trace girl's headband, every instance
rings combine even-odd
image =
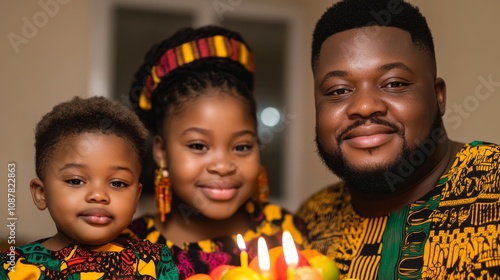
[[[146,110],[151,110],[151,94],[158,85],[163,77],[175,69],[179,67],[197,60],[208,58],[227,58],[239,63],[250,72],[254,73],[254,67],[253,56],[245,44],[235,39],[226,37],[221,35],[208,37],[188,42],[167,50],[161,57],[158,63],[152,67],[150,75],[146,77],[145,84],[140,94],[138,104],[141,109]]]

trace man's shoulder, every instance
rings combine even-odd
[[[310,201],[321,201],[328,202],[329,199],[332,199],[344,194],[345,191],[344,186],[344,181],[340,181],[326,186],[318,191],[312,194],[306,201],[306,203]]]
[[[307,199],[303,203],[299,208],[298,214],[301,216],[308,212],[314,212],[318,213],[322,209],[334,207],[336,203],[345,202],[349,194],[344,187],[343,181],[340,181],[327,186],[313,194]]]
[[[499,165],[500,151],[500,145],[488,142],[482,141],[474,141],[463,145],[462,149],[457,153],[456,158],[455,167],[457,168],[466,166],[475,165],[473,166],[483,165],[483,169],[484,168],[489,165],[491,168],[496,170]]]
[[[477,140],[469,143],[464,144],[462,148],[462,152],[472,150],[470,149],[477,150],[488,150],[492,152],[493,153],[500,153],[500,144],[493,143],[491,142]]]

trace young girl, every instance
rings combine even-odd
[[[269,247],[281,246],[282,230],[289,230],[298,245],[302,244],[306,229],[299,220],[279,206],[251,199],[260,196],[263,201],[267,193],[267,180],[260,163],[255,101],[252,94],[253,84],[253,64],[252,55],[247,45],[237,33],[216,26],[208,26],[197,29],[186,28],[179,31],[170,38],[151,49],[144,64],[140,67],[131,91],[131,99],[139,116],[154,135],[153,154],[158,167],[155,185],[159,211],[158,215],[148,215],[133,222],[129,227],[130,235],[169,245],[181,279],[197,273],[208,273],[216,267],[224,264],[240,265],[240,252],[236,240],[237,234],[243,234],[250,260],[257,254],[257,240],[259,236],[265,237]]]
[[[0,279],[178,279],[178,274],[169,249],[161,244],[153,244],[148,241],[135,241],[116,238],[132,220],[142,188],[139,179],[147,132],[136,116],[124,105],[99,97],[83,99],[77,97],[69,101],[56,106],[37,124],[35,137],[36,159],[36,173],[38,177],[29,182],[33,200],[37,208],[41,210],[48,209],[57,229],[57,233],[53,236],[19,247],[12,247],[0,256],[3,265],[0,269]]]

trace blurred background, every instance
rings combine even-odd
[[[255,93],[258,104],[259,134],[262,141],[262,160],[268,172],[272,200],[293,211],[311,194],[338,180],[322,164],[315,151],[313,85],[310,67],[310,48],[312,31],[318,18],[335,1],[315,0],[136,0],[60,0],[14,1],[0,0],[0,79],[2,87],[0,107],[1,116],[0,152],[3,169],[0,173],[0,248],[7,248],[7,164],[16,163],[16,245],[53,235],[55,228],[47,211],[39,211],[33,204],[29,190],[29,182],[34,176],[34,128],[39,119],[55,105],[76,96],[102,95],[127,102],[128,90],[134,73],[151,45],[169,36],[180,27],[218,24],[240,32],[254,52],[256,61],[256,84]],[[467,1],[442,0],[434,1],[415,0],[411,2],[420,7],[429,24],[435,40],[439,76],[447,82],[447,111],[444,119],[450,138],[460,141],[482,140],[500,143],[500,130],[496,123],[500,118],[500,36],[497,29],[500,24],[500,2],[495,0]],[[136,215],[156,210],[150,191],[146,190]]]

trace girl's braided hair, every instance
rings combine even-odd
[[[241,98],[247,101],[250,111],[256,124],[256,104],[252,93],[254,80],[250,49],[239,33],[217,26],[206,26],[197,29],[189,28],[183,28],[167,39],[152,47],[146,55],[145,60],[136,73],[129,94],[129,98],[135,111],[146,126],[154,135],[161,132],[163,122],[166,117],[177,112],[187,100],[191,100],[203,95],[207,88],[222,88],[226,92],[231,89]],[[224,38],[224,46],[234,50],[232,57],[219,57],[209,56],[205,57],[192,51],[194,58],[190,61],[184,62],[185,55],[180,54],[185,46],[196,49],[200,41],[215,37]],[[248,60],[241,59],[243,51],[248,52]],[[166,65],[173,56],[175,67]],[[210,51],[214,52],[215,47],[210,45]],[[150,106],[144,106],[144,98]],[[169,68],[174,70],[164,71]]]

